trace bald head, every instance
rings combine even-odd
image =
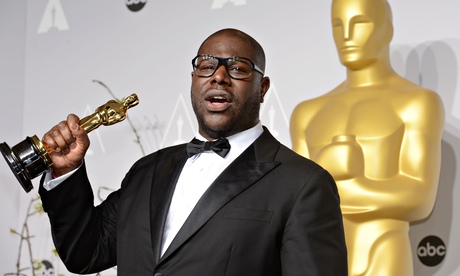
[[[228,28],[226,29],[222,29],[210,35],[201,45],[198,50],[198,54],[208,54],[202,52],[203,46],[211,39],[219,37],[225,37],[239,40],[247,45],[254,54],[254,57],[245,57],[252,59],[253,62],[265,72],[265,66],[266,60],[264,51],[262,47],[254,38],[247,34],[237,29]]]

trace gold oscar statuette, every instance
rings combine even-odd
[[[434,91],[423,87],[399,75],[392,67],[390,56],[390,43],[393,37],[394,28],[389,0],[331,0],[331,15],[332,34],[340,63],[345,67],[346,79],[322,95],[303,101],[297,105],[291,115],[290,130],[293,150],[323,166],[334,177],[339,193],[347,250],[348,276],[364,276],[397,275],[414,276],[412,245],[409,238],[410,224],[426,219],[434,208],[439,184],[445,112],[441,97]]]
[[[0,143],[0,150],[3,156],[23,188],[27,193],[34,188],[30,180],[44,173],[53,165],[46,145],[35,135],[31,137],[28,137],[24,140],[11,148],[5,143]],[[94,113],[85,117],[80,120],[79,125],[88,133],[102,125],[112,125],[122,121],[126,118],[127,110],[132,107],[137,105],[139,102],[137,95],[133,93],[122,102],[111,100],[96,109]]]

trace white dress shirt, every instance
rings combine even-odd
[[[165,225],[163,236],[161,255],[163,255],[201,197],[208,188],[221,173],[248,147],[262,134],[263,130],[260,121],[256,126],[234,135],[227,137],[231,146],[229,153],[223,158],[211,150],[193,156],[188,159],[182,170],[175,188]],[[195,138],[205,141],[207,140],[198,133]]]

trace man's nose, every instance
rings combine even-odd
[[[213,77],[217,83],[221,83],[223,82],[227,83],[229,82],[231,77],[229,75],[226,67],[224,64],[220,64],[213,75]]]

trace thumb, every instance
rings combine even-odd
[[[69,114],[67,118],[67,123],[73,135],[75,136],[77,144],[81,145],[86,150],[89,146],[89,138],[87,133],[79,124],[80,120],[79,117],[74,114]]]

